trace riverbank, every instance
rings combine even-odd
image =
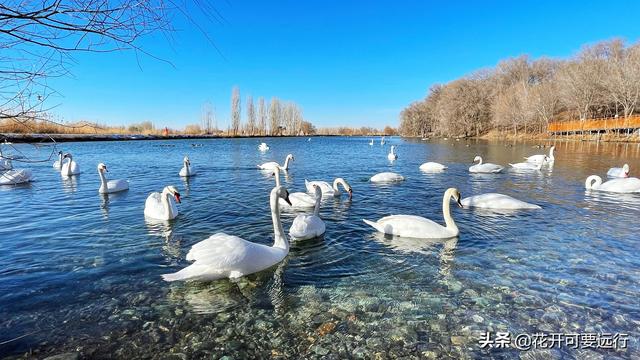
[[[7,134],[0,134],[0,140],[18,143],[32,143],[61,142],[80,142],[103,141],[124,141],[147,140],[170,140],[193,139],[193,140],[204,139],[248,138],[291,137],[298,137],[296,136],[272,136],[268,135],[262,136],[246,136],[208,135],[184,135],[186,134],[164,136],[160,135],[150,135],[134,134],[130,135],[110,134],[20,134],[11,133]],[[311,137],[319,135],[300,136],[303,137]],[[339,135],[320,135],[323,136],[341,136]]]
[[[476,139],[491,140],[524,141],[554,141],[558,140],[579,141],[613,142],[636,143],[640,143],[640,136],[636,134],[626,135],[628,134],[610,133],[578,134],[566,135],[555,135],[547,133],[522,133],[514,134],[511,132],[505,132],[493,130],[485,134],[478,137],[472,137]]]

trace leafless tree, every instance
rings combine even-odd
[[[281,108],[280,101],[276,97],[272,97],[269,109],[270,135],[274,136],[280,134],[281,114],[282,113]]]
[[[258,129],[259,135],[263,136],[267,134],[266,127],[267,127],[266,118],[267,117],[266,113],[265,102],[263,97],[260,97],[258,101]]]
[[[253,97],[248,95],[247,100],[247,135],[251,136],[255,135],[256,131],[256,115],[254,106]]]
[[[231,125],[233,136],[237,136],[240,128],[241,114],[240,101],[240,95],[239,88],[235,85],[232,89],[231,104]]]

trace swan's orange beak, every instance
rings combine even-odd
[[[181,203],[180,195],[177,191],[175,194],[174,192],[174,196],[175,198],[177,203]]]

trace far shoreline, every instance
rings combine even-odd
[[[0,138],[6,141],[17,143],[43,143],[82,142],[105,141],[116,141],[165,140],[200,140],[215,139],[270,138],[294,138],[317,137],[330,137],[349,136],[347,135],[306,135],[302,136],[296,135],[281,135],[275,136],[269,135],[259,136],[239,135],[235,136],[223,135],[188,135],[184,134],[168,135],[153,135],[133,134],[129,135],[113,134],[26,134],[6,133],[0,134]],[[352,135],[358,137],[383,136],[381,135]]]

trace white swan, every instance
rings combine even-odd
[[[266,143],[262,142],[258,147],[259,151],[264,152],[268,151],[270,149],[268,145]]]
[[[370,146],[373,146],[374,145],[374,141],[372,138],[369,143]]]
[[[335,197],[341,197],[341,192],[338,185],[340,185],[347,191],[349,195],[349,199],[351,199],[353,194],[352,188],[348,182],[342,178],[336,178],[333,182],[333,187],[328,183],[324,181],[309,181],[305,179],[305,185],[308,193],[315,193],[314,184],[321,188],[320,189],[323,196],[328,197],[332,196]]]
[[[62,176],[71,176],[80,174],[80,168],[78,164],[74,161],[72,156],[70,153],[66,153],[65,155],[64,153],[62,160],[62,164],[60,172]],[[68,161],[63,161],[68,158]]]
[[[634,177],[613,179],[602,183],[602,179],[596,175],[591,175],[586,179],[585,184],[585,188],[588,190],[595,190],[611,192],[622,193],[631,193],[640,192],[640,179]]]
[[[144,214],[147,217],[159,220],[170,220],[175,218],[178,214],[178,210],[174,200],[178,203],[181,203],[179,191],[173,186],[168,186],[163,189],[162,193],[154,192],[148,196],[145,203]]]
[[[15,185],[25,183],[32,181],[32,174],[31,170],[27,169],[12,169],[4,171],[0,174],[0,185]]]
[[[607,173],[608,178],[609,177],[620,178],[625,178],[629,177],[629,173],[630,169],[628,164],[624,164],[622,168],[610,168]]]
[[[62,165],[63,161],[63,153],[64,152],[60,151],[58,153],[58,160],[54,161],[53,165],[53,168],[60,169]]]
[[[313,185],[315,192],[315,201],[313,214],[299,214],[294,220],[289,231],[290,236],[295,240],[304,240],[319,237],[325,233],[326,227],[319,215],[320,204],[322,196],[321,190],[319,186]]]
[[[270,204],[274,233],[274,246],[268,246],[247,241],[239,237],[221,233],[217,233],[193,246],[185,258],[190,261],[195,261],[191,265],[175,273],[162,275],[164,281],[191,280],[215,280],[225,278],[237,278],[267,269],[277,264],[285,258],[289,251],[289,244],[284,232],[280,218],[278,199],[288,200],[288,191],[282,186],[273,188],[270,195]]]
[[[179,172],[179,176],[184,177],[188,177],[195,176],[196,174],[196,170],[191,167],[191,163],[189,158],[187,157],[189,156],[185,156],[183,160],[183,166]]]
[[[376,183],[387,183],[400,182],[405,180],[405,178],[399,174],[391,172],[383,172],[375,175],[370,178],[370,181]]]
[[[534,163],[526,162],[520,162],[522,163],[517,163],[513,164],[509,163],[510,166],[515,169],[520,170],[541,170],[543,163],[543,162]]]
[[[396,236],[418,238],[450,238],[459,235],[459,230],[451,216],[450,209],[450,199],[454,199],[459,206],[464,207],[460,202],[461,195],[457,189],[453,188],[449,188],[444,194],[443,199],[443,214],[446,226],[439,225],[433,221],[423,217],[410,215],[395,215],[384,217],[375,222],[364,220],[364,222],[373,227],[378,231],[387,234]]]
[[[97,168],[100,177],[101,183],[100,187],[98,191],[103,194],[121,192],[129,189],[129,182],[125,180],[120,179],[114,180],[107,180],[104,173],[109,171],[104,163],[100,163]]]
[[[381,139],[381,140],[380,144],[383,145],[385,145],[385,138],[384,135]]]
[[[485,194],[477,195],[466,198],[460,201],[464,207],[474,207],[490,209],[502,209],[506,210],[525,209],[541,209],[541,207],[537,205],[528,203],[503,194],[495,193],[487,193]]]
[[[438,172],[447,169],[447,166],[444,165],[436,162],[427,162],[420,165],[419,169],[424,172]]]
[[[390,153],[388,155],[388,159],[392,161],[397,159],[398,157],[396,153],[395,152],[395,145],[392,145],[390,149]]]
[[[498,173],[502,171],[503,167],[499,165],[488,163],[483,164],[483,159],[479,156],[474,157],[474,162],[478,161],[479,163],[470,167],[468,172],[475,173]]]
[[[543,154],[533,155],[534,156],[525,157],[526,161],[532,163],[550,163],[555,161],[554,155],[555,145],[550,148],[548,156]]]
[[[288,154],[286,158],[283,166],[281,166],[276,162],[269,162],[258,165],[258,168],[264,170],[273,170],[277,167],[283,170],[288,170],[289,164],[290,161],[295,160],[292,154]]]

